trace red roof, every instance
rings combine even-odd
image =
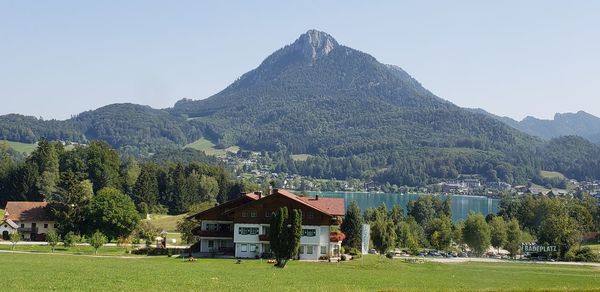
[[[51,217],[46,208],[48,202],[24,202],[10,201],[6,203],[5,214],[5,218],[16,222],[23,221],[34,221],[51,220]]]
[[[334,216],[345,216],[344,198],[334,198],[312,197],[306,197],[298,196],[288,191],[279,189],[274,189],[274,194],[277,193],[285,196],[300,202],[305,205],[307,205],[324,213]]]

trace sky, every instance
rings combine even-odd
[[[597,87],[600,74],[600,1],[246,1],[18,1],[0,0],[0,114],[18,113],[51,119],[62,119],[109,104],[127,102],[149,105],[156,108],[169,108],[180,98],[203,99],[220,91],[244,73],[254,68],[271,53],[294,40],[301,34],[312,28],[328,32],[341,44],[369,53],[381,62],[400,66],[435,94],[460,106],[482,108],[495,114],[521,119],[528,115],[549,119],[557,112],[573,112],[581,110],[600,116],[600,95]]]

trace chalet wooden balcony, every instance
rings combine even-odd
[[[335,231],[330,233],[330,242],[336,242],[343,241],[345,238],[346,237],[345,234],[339,231]]]
[[[259,240],[262,241],[270,241],[270,236],[267,234],[262,234],[260,235],[259,236]]]
[[[194,230],[193,233],[198,236],[201,237],[206,237],[225,238],[233,238],[233,231],[229,230]]]

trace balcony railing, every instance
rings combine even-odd
[[[233,238],[233,231],[229,230],[195,230],[193,234],[202,237],[214,237],[229,238]]]
[[[345,234],[339,231],[335,231],[330,233],[330,242],[336,242],[343,241],[345,238],[346,237]]]
[[[262,234],[260,235],[259,236],[259,240],[262,241],[270,241],[270,236],[267,234]]]

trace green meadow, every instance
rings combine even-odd
[[[600,291],[600,269],[596,267],[515,263],[410,263],[373,256],[349,262],[334,263],[316,262],[292,262],[284,269],[278,269],[258,260],[244,260],[238,265],[234,259],[200,259],[195,262],[188,262],[178,258],[140,256],[131,258],[61,255],[0,253],[0,261],[4,267],[10,267],[10,281],[3,281],[2,291],[66,291],[75,290],[98,291],[148,291],[152,290],[189,291],[400,291]]]

